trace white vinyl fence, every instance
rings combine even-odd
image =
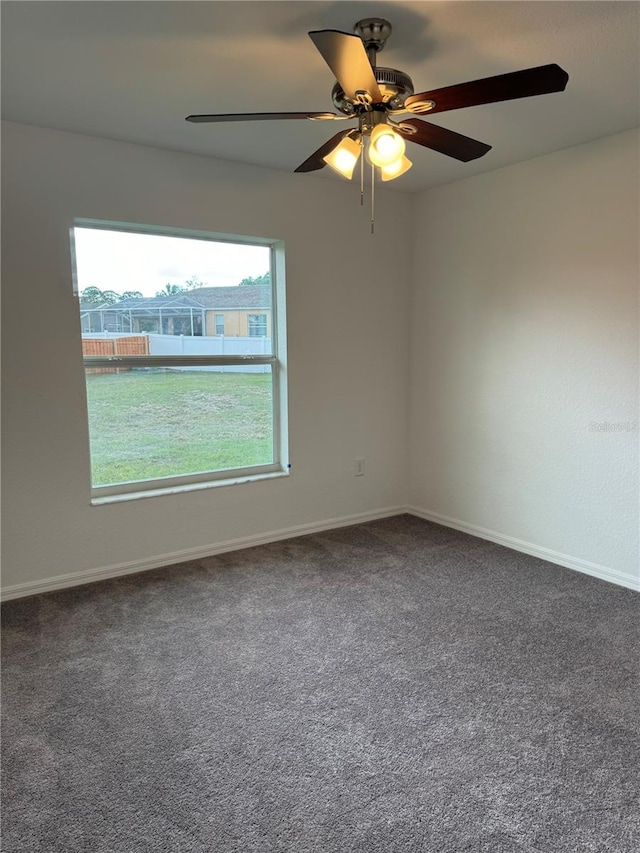
[[[138,352],[120,349],[121,355],[148,354],[154,356],[169,356],[184,355],[188,356],[225,355],[272,355],[272,342],[270,337],[247,336],[243,337],[162,335],[153,333],[134,333],[102,332],[101,333],[83,333],[83,340],[103,340],[146,339],[148,347]],[[178,370],[200,370],[220,372],[267,373],[271,370],[269,365],[248,365],[244,366],[207,366],[179,367],[171,368]],[[87,349],[85,355],[104,354]]]
[[[268,355],[272,353],[271,339],[267,337],[233,337],[217,336],[213,337],[149,334],[149,354],[153,356],[172,355]],[[221,372],[266,373],[270,371],[270,365],[248,365],[244,366],[218,366],[190,367],[174,368],[185,370],[200,370]]]

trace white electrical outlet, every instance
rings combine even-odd
[[[364,458],[356,458],[355,461],[355,476],[364,476],[365,472],[365,462]]]

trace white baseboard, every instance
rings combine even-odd
[[[469,534],[592,576],[640,592],[640,580],[611,569],[506,535],[420,508],[411,506],[396,506],[373,511],[319,521],[195,548],[172,552],[132,561],[10,586],[2,589],[1,600],[9,600],[122,576],[264,544],[407,513]]]
[[[621,572],[584,560],[577,558],[506,535],[420,508],[408,506],[406,512],[429,521],[467,533],[480,538],[488,540],[520,552],[534,556],[555,564],[581,572],[623,587],[640,592],[640,577],[636,578]]]
[[[82,572],[65,574],[41,580],[12,585],[2,590],[1,600],[4,601],[127,575],[246,548],[332,529],[349,526],[401,514],[408,512],[404,506],[398,506],[336,518],[332,518],[269,532],[203,546],[157,555],[153,557],[92,569]]]

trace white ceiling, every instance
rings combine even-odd
[[[375,16],[389,19],[394,31],[378,63],[408,72],[417,92],[548,63],[558,63],[570,74],[566,92],[436,114],[431,121],[494,146],[486,156],[467,165],[426,149],[412,146],[413,169],[394,183],[394,190],[417,191],[629,129],[640,124],[640,6],[639,2],[425,2],[392,1],[284,2],[185,2],[12,2],[2,2],[2,113],[5,120],[61,129],[291,171],[336,131],[351,125],[303,121],[191,125],[183,119],[190,113],[331,110],[332,75],[306,33],[312,29],[337,29],[350,32],[358,19]],[[301,181],[339,178],[328,169],[298,177]]]

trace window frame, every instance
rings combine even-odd
[[[284,243],[279,239],[250,237],[167,227],[76,218],[70,230],[72,280],[75,297],[80,299],[75,251],[74,228],[80,228],[202,240],[212,242],[264,247],[269,249],[269,267],[271,286],[271,354],[260,355],[134,356],[119,355],[99,356],[82,356],[84,368],[219,366],[266,365],[271,367],[272,443],[272,463],[169,476],[97,486],[91,481],[91,503],[95,505],[139,498],[289,475],[290,468],[288,461],[288,427],[286,347],[286,317]],[[88,406],[85,374],[85,411],[87,432],[89,428]],[[80,312],[78,312],[79,328],[81,334]]]

